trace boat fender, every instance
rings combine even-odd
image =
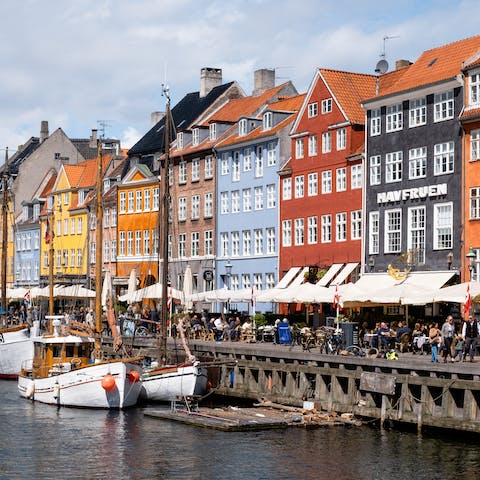
[[[57,383],[55,383],[53,390],[53,395],[54,399],[58,399],[60,395],[60,385]]]
[[[26,396],[28,399],[32,399],[34,395],[35,391],[35,382],[32,380],[28,385],[26,389]]]
[[[136,383],[140,381],[140,376],[139,372],[135,370],[131,370],[128,374],[128,378],[131,383]]]
[[[116,384],[114,377],[110,374],[106,374],[102,379],[101,382],[102,388],[106,391],[111,391],[115,388]]]

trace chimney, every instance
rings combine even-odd
[[[43,143],[49,136],[49,134],[48,121],[41,121],[40,136],[40,143]]]
[[[259,69],[254,72],[254,89],[252,93],[253,96],[257,96],[261,94],[265,91],[274,87],[275,87],[275,69]]]
[[[151,126],[155,126],[165,115],[165,112],[161,112],[157,111],[151,113]]]
[[[222,85],[222,70],[220,69],[208,67],[201,68],[200,85],[200,98],[205,97],[213,88]]]
[[[410,66],[413,63],[408,60],[402,59],[395,61],[395,69],[398,70],[402,68]]]

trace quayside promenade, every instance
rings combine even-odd
[[[431,363],[429,355],[399,354],[398,360],[337,355],[328,355],[317,353],[316,349],[309,352],[303,351],[302,347],[267,343],[219,342],[189,340],[190,350],[200,359],[216,359],[221,364],[215,394],[255,400],[262,398],[289,405],[302,406],[304,401],[318,402],[324,410],[340,412],[352,412],[358,416],[379,420],[382,424],[387,420],[416,425],[419,430],[426,426],[480,433],[480,356],[475,363]],[[136,338],[134,345],[136,351],[146,354],[154,353],[155,345],[154,339]],[[182,356],[183,352],[180,342],[169,338],[169,347],[173,355]]]

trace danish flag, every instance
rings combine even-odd
[[[470,283],[468,283],[464,303],[464,316],[466,317],[469,315],[471,307],[471,298],[470,287]]]
[[[170,310],[172,303],[172,287],[168,287],[167,292],[167,306],[168,310]]]
[[[46,221],[45,239],[45,243],[48,244],[53,240],[55,236],[54,232],[50,230],[50,223],[48,217]]]
[[[340,311],[342,308],[340,305],[340,296],[338,290],[338,284],[336,284],[335,288],[335,292],[333,302],[333,307],[335,308],[339,308]]]

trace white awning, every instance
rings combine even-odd
[[[305,282],[305,273],[309,271],[309,267],[304,267],[300,273],[294,278],[288,286],[288,288],[292,287],[297,286]]]
[[[345,264],[341,263],[336,263],[331,265],[329,269],[325,274],[317,283],[317,285],[326,287],[334,277],[340,270],[343,266]]]
[[[298,273],[300,271],[301,267],[291,267],[289,270],[283,277],[275,287],[276,288],[286,288],[295,277]]]
[[[333,280],[331,283],[334,285],[339,285],[345,282],[345,281],[348,277],[355,269],[358,265],[358,262],[353,262],[351,263],[347,263],[346,265],[340,272]]]

